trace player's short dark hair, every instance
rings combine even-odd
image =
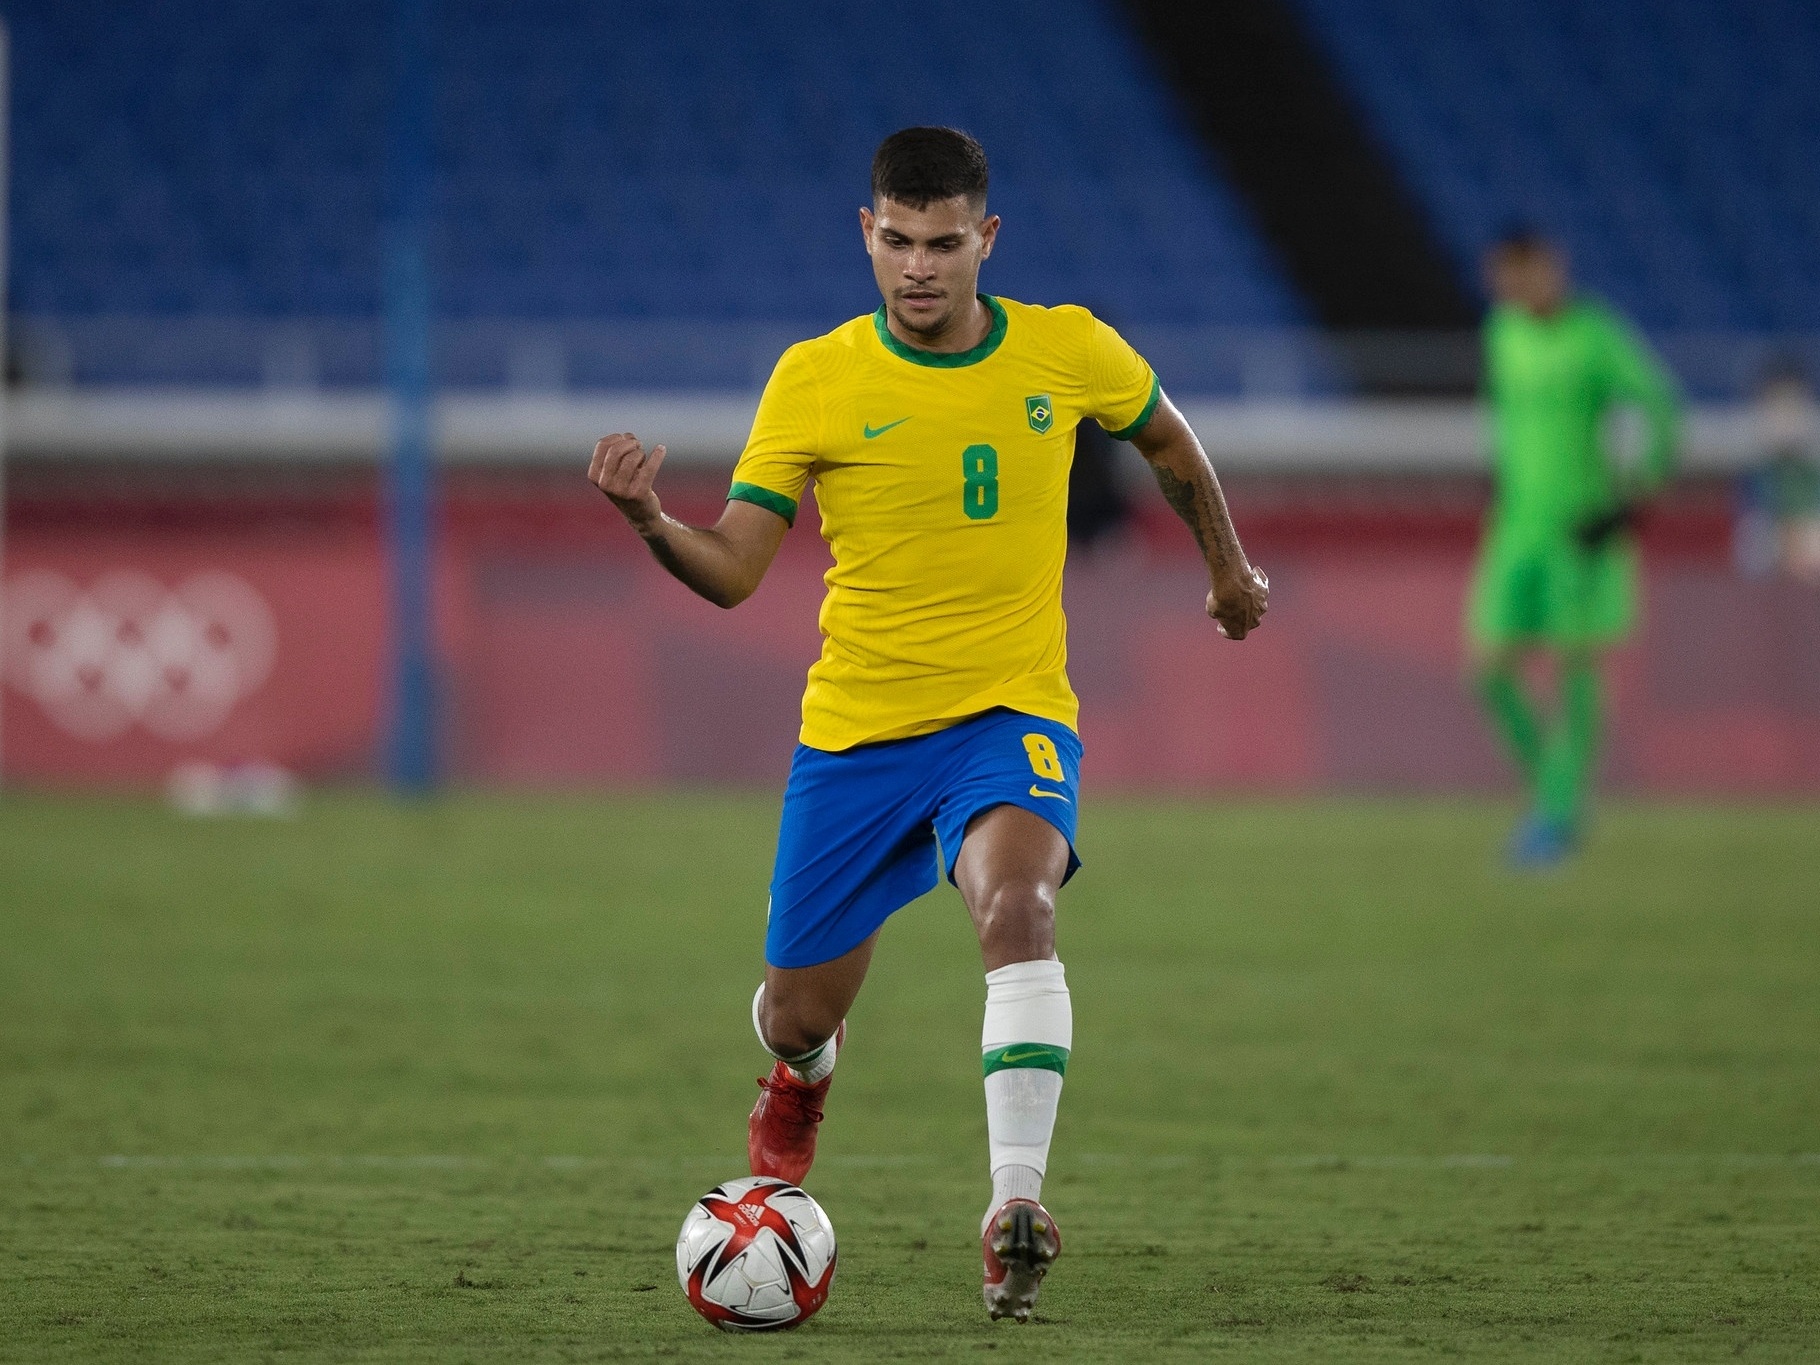
[[[1556,243],[1541,226],[1527,219],[1510,219],[1501,224],[1492,239],[1491,250],[1498,255],[1534,255],[1557,252]]]
[[[965,132],[945,127],[910,127],[891,134],[879,146],[872,162],[871,189],[875,203],[888,199],[915,209],[925,209],[930,203],[963,196],[982,212],[987,198],[989,171],[986,155],[980,143]]]

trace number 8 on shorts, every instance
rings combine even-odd
[[[1062,782],[1066,780],[1058,752],[1053,741],[1046,735],[1039,733],[1030,733],[1023,736],[1022,741],[1035,776],[1049,781]]]

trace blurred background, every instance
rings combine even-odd
[[[1481,0],[1261,0],[1199,7],[1134,0],[928,0],[915,13],[827,2],[356,0],[3,0],[10,42],[1,773],[14,787],[164,785],[208,799],[210,774],[269,770],[326,780],[553,786],[777,781],[787,765],[827,557],[809,508],[756,599],[724,614],[669,581],[583,478],[593,439],[620,429],[669,445],[665,505],[687,519],[714,517],[768,370],[785,346],[877,306],[855,221],[877,140],[900,125],[947,122],[982,138],[1004,231],[983,287],[1034,303],[1084,302],[1143,349],[1215,457],[1249,551],[1273,579],[1270,626],[1236,649],[1206,626],[1197,557],[1128,448],[1084,434],[1070,578],[1071,671],[1083,701],[1087,781],[1109,788],[1319,792],[1497,789],[1505,770],[1459,681],[1460,602],[1489,485],[1477,391],[1480,254],[1503,222],[1536,222],[1567,247],[1580,283],[1633,318],[1673,367],[1692,404],[1681,480],[1645,529],[1649,625],[1617,664],[1608,783],[1656,795],[1820,792],[1820,170],[1820,11],[1803,0]]]

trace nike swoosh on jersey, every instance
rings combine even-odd
[[[1060,793],[1045,791],[1033,784],[1029,789],[1029,793],[1034,796],[1069,801],[1068,797]]]
[[[872,427],[868,422],[863,428],[864,438],[868,440],[875,439],[912,418],[906,417],[876,428]]]

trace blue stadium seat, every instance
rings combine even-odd
[[[1317,36],[1464,270],[1476,274],[1478,256],[1501,220],[1525,216],[1562,235],[1587,283],[1652,328],[1820,332],[1820,26],[1820,9],[1802,0],[1474,0],[1296,0]]]
[[[995,206],[1006,216],[1005,248],[987,270],[989,287],[1037,302],[1088,299],[1123,321],[1237,325],[1301,323],[1306,313],[1240,207],[1205,160],[1139,47],[1107,5],[1090,0],[932,1],[917,11],[909,41],[902,12],[829,0],[647,0],[435,0],[437,306],[447,317],[776,319],[823,326],[873,306],[855,223],[873,145],[895,125],[951,121],[979,133],[995,160]],[[21,313],[369,316],[377,310],[390,37],[384,0],[16,0],[7,6],[16,72],[13,303]]]

